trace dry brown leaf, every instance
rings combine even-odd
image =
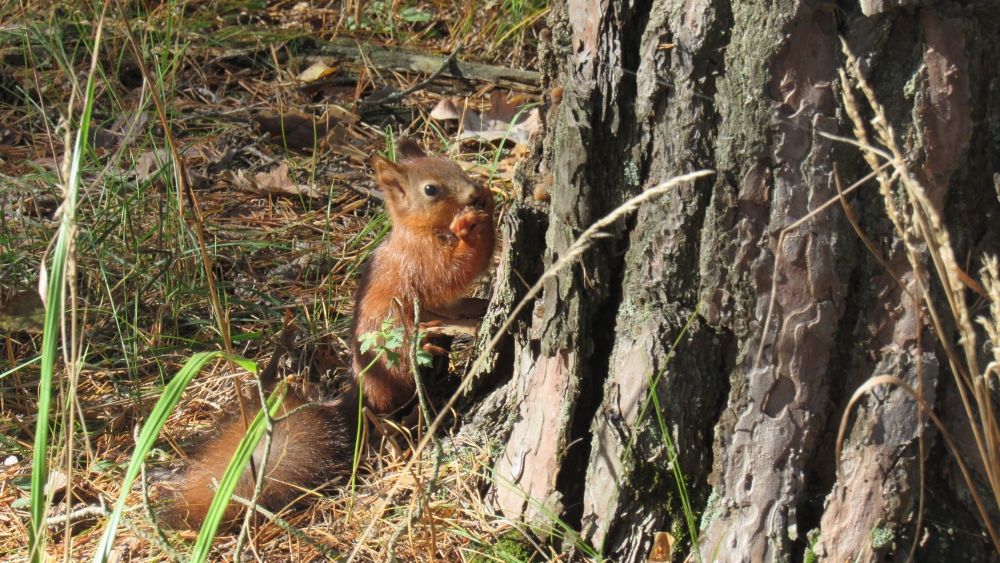
[[[673,549],[676,542],[675,538],[670,534],[666,532],[657,532],[655,535],[653,548],[646,563],[666,563],[672,560]]]
[[[47,481],[45,485],[45,493],[51,495],[64,490],[68,483],[66,475],[62,472],[54,469],[49,472]]]
[[[157,150],[145,152],[138,159],[132,171],[137,182],[142,183],[157,175],[164,166],[168,165],[169,161],[169,152],[165,149],[157,149]]]
[[[312,198],[321,198],[326,194],[312,186],[298,184],[290,177],[288,164],[283,164],[269,173],[259,173],[252,177],[248,177],[242,170],[234,171],[225,171],[222,177],[228,179],[235,187],[248,191],[264,195],[306,196]]]
[[[340,143],[345,136],[343,128],[358,121],[357,116],[341,108],[333,106],[324,116],[318,119],[311,115],[296,111],[292,111],[276,116],[262,114],[254,117],[251,121],[255,124],[260,133],[270,135],[271,142],[284,146],[289,149],[298,151],[309,150],[317,146],[326,138],[329,133],[334,132],[335,139],[334,144]]]
[[[505,139],[520,145],[527,145],[539,127],[539,115],[538,108],[527,109],[525,105],[531,101],[526,96],[518,95],[508,99],[503,91],[496,90],[490,95],[491,107],[481,113],[471,110],[462,111],[463,101],[458,98],[442,99],[431,112],[430,117],[442,121],[462,119],[462,133],[458,140],[474,140],[497,141]]]
[[[320,79],[335,73],[336,69],[328,66],[321,61],[317,61],[298,75],[297,80],[304,82],[313,82]]]
[[[110,127],[110,131],[121,137],[123,142],[127,144],[131,142],[134,138],[144,131],[150,120],[150,113],[142,112],[144,113],[130,113],[124,114],[115,119]]]

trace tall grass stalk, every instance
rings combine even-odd
[[[72,152],[64,163],[68,168],[64,175],[64,197],[60,212],[60,222],[51,265],[51,277],[47,276],[43,260],[40,275],[40,292],[47,297],[38,392],[38,408],[32,465],[29,534],[29,560],[33,563],[41,561],[46,541],[45,516],[51,499],[45,490],[48,474],[50,415],[53,382],[60,335],[66,336],[65,317],[67,284],[75,283],[74,258],[77,234],[76,211],[82,175],[82,161],[88,139],[93,108],[99,49],[103,30],[105,3],[98,22],[85,92],[83,110]],[[77,369],[76,362],[66,361],[67,370]],[[70,101],[68,115],[71,115],[76,91]],[[72,350],[73,341],[63,343],[67,351]],[[75,322],[69,333],[75,336]],[[70,432],[70,428],[63,428],[63,432]],[[70,309],[76,311],[71,302]]]
[[[980,369],[976,334],[964,291],[974,284],[957,263],[949,234],[940,211],[931,201],[924,186],[916,177],[881,104],[877,101],[874,90],[864,77],[857,59],[843,40],[843,50],[847,58],[847,72],[841,71],[842,97],[857,138],[853,143],[859,146],[867,163],[876,172],[888,215],[893,222],[897,235],[904,243],[908,260],[913,271],[917,292],[928,312],[935,331],[945,352],[966,412],[988,485],[996,503],[1000,506],[1000,434],[988,380],[995,364],[990,364],[985,371]],[[938,427],[954,454],[995,548],[1000,552],[1000,538],[977,490],[976,483],[949,434],[923,399],[921,388],[914,390],[898,378],[883,376],[872,378],[856,392],[843,416],[837,442],[837,468],[840,475],[840,453],[852,405],[863,394],[880,384],[891,384],[911,394]],[[964,361],[957,355],[950,335],[926,285],[931,273],[922,258],[929,255],[959,336],[958,345],[963,349]],[[866,122],[861,116],[846,73],[852,75],[876,117],[870,122],[877,142],[884,150],[869,143]],[[990,317],[981,321],[991,339],[998,334],[992,327],[1000,327],[1000,310],[992,309]],[[996,279],[988,259],[984,281],[988,287]],[[883,170],[888,163],[895,173],[890,178]],[[891,187],[898,181],[899,187],[895,193]],[[887,162],[880,166],[880,158]],[[919,246],[926,243],[926,251]],[[1000,344],[998,337],[993,344]]]

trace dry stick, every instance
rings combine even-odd
[[[911,293],[903,282],[885,260],[869,238],[863,232],[857,219],[847,202],[843,192],[837,163],[834,163],[833,168],[835,182],[845,214],[852,226],[867,248],[894,280],[898,286],[912,301],[917,317],[917,354],[916,358],[918,385],[917,389],[919,397],[923,398],[922,341],[922,333],[923,319],[918,296]],[[918,517],[914,535],[914,541],[906,563],[910,563],[920,542],[920,531],[922,527],[924,505],[925,501],[925,474],[924,459],[925,447],[923,433],[922,411],[918,411],[918,434],[920,487],[918,513]]]
[[[601,230],[614,223],[621,217],[635,210],[647,200],[670,191],[678,185],[714,174],[713,170],[701,170],[679,176],[651,188],[631,198],[603,218],[594,223],[577,238],[554,264],[547,269],[508,316],[505,322],[497,331],[469,370],[452,396],[429,427],[426,434],[419,442],[415,452],[404,468],[403,474],[409,471],[449,411],[454,405],[494,348],[529,302],[541,291],[543,284],[557,274],[568,265],[573,263],[590,245],[592,240],[599,235]],[[351,563],[360,551],[364,540],[371,535],[378,520],[399,489],[400,485],[398,480],[376,509],[371,522],[359,539],[348,560]]]
[[[230,354],[235,354],[230,335],[227,317],[221,307],[216,289],[203,229],[204,220],[197,197],[189,183],[185,165],[182,159],[170,127],[163,103],[154,86],[156,84],[144,61],[144,57],[130,26],[127,21],[124,26],[130,45],[135,54],[137,63],[150,89],[150,96],[153,101],[175,164],[178,184],[178,213],[183,224],[183,194],[187,193],[196,218],[195,228],[212,305],[215,313],[226,350]],[[244,428],[249,426],[239,377],[234,377],[233,380],[242,421]],[[115,0],[121,13],[126,14],[120,0]],[[230,360],[231,371],[236,372],[236,364]]]
[[[869,174],[856,182],[838,196],[832,198],[814,210],[781,231],[774,253],[775,259],[772,275],[772,283],[767,314],[761,337],[761,341],[755,358],[754,367],[755,371],[759,367],[763,351],[768,342],[768,334],[776,300],[777,282],[778,278],[777,273],[780,265],[785,237],[789,232],[798,228],[807,221],[836,203],[845,195],[853,191],[874,177],[878,171]],[[879,170],[889,167],[891,163],[886,162]]]
[[[434,455],[432,473],[422,495],[418,500],[416,508],[410,513],[410,517],[401,522],[391,537],[387,545],[387,552],[388,562],[396,562],[394,550],[396,544],[404,529],[408,529],[422,517],[425,508],[429,507],[431,497],[436,491],[440,472],[442,453],[441,440],[434,434],[429,433],[434,445]],[[418,362],[417,350],[420,344],[420,332],[419,322],[421,310],[419,298],[414,298],[414,329],[409,353],[409,357],[417,391],[419,405],[423,416],[423,420],[429,423],[432,414],[421,378]],[[433,514],[430,519],[433,523]]]

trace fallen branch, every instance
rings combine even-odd
[[[364,56],[377,69],[430,73],[439,70],[437,74],[454,78],[474,80],[492,83],[503,86],[535,91],[539,90],[540,76],[538,72],[521,70],[485,64],[466,62],[455,60],[454,54],[447,56],[430,55],[418,52],[366,45],[360,49],[354,42],[336,41],[321,45],[310,54],[294,57],[297,63],[304,67],[325,59],[327,63],[331,58],[356,60],[362,57],[362,48]]]
[[[397,102],[414,93],[423,90],[428,86],[455,63],[457,55],[462,51],[463,46],[459,45],[445,60],[438,69],[424,80],[416,83],[402,92],[394,92],[380,99],[369,99],[360,101],[360,106],[383,105],[388,105]]]

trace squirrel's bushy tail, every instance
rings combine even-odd
[[[356,434],[358,410],[358,390],[353,387],[329,403],[308,405],[302,398],[290,393],[285,397],[279,416],[298,410],[286,418],[275,422],[264,487],[258,501],[260,506],[273,511],[282,509],[305,492],[328,483],[338,474],[350,470]],[[163,485],[168,504],[160,514],[162,521],[172,527],[195,529],[201,525],[214,497],[214,488],[223,476],[239,444],[246,432],[240,415],[229,415],[219,426],[218,430],[194,449],[186,469]],[[262,440],[253,454],[253,462],[245,468],[234,493],[245,499],[252,499],[256,474],[262,462],[266,443]],[[243,505],[231,500],[223,523],[232,523],[243,511]],[[259,409],[258,405],[247,415],[251,420]]]

